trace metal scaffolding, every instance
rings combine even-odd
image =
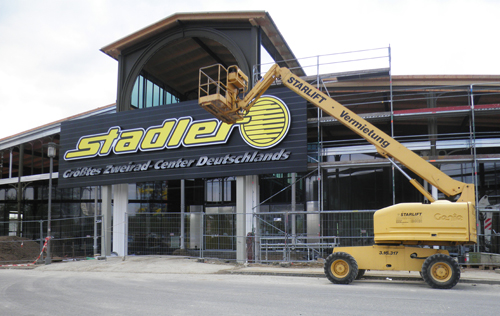
[[[355,109],[358,115],[371,122],[383,125],[391,136],[432,163],[444,168],[450,176],[459,178],[463,181],[468,177],[476,186],[476,200],[485,192],[478,192],[483,184],[478,178],[478,163],[500,162],[500,155],[497,150],[500,145],[500,132],[496,132],[487,117],[500,117],[500,76],[392,76],[391,47],[379,48],[308,57],[301,59],[297,62],[308,76],[301,77],[345,106]],[[396,203],[397,183],[394,168],[388,161],[379,157],[374,146],[367,144],[365,140],[351,135],[332,137],[331,134],[343,128],[340,123],[317,108],[311,106],[308,110],[308,121],[309,131],[316,129],[316,140],[308,139],[309,153],[309,170],[316,170],[318,191],[317,198],[319,211],[333,210],[325,207],[325,181],[328,177],[330,170],[341,168],[353,169],[391,167],[392,189],[392,204]],[[256,81],[270,65],[256,65],[253,70],[253,77]],[[439,192],[424,181],[423,185],[438,199]],[[455,164],[460,164],[460,170],[452,168]],[[478,123],[477,114],[482,118]],[[462,130],[455,129],[458,125]],[[482,126],[479,132],[477,126]],[[500,199],[500,194],[494,197]],[[335,157],[349,157],[340,159]]]

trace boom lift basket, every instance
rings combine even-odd
[[[245,111],[238,107],[238,95],[247,91],[248,77],[236,66],[231,66],[227,69],[223,66],[219,64],[215,64],[207,67],[201,68],[199,72],[199,102],[200,106],[222,121],[228,124],[232,124],[244,118]]]

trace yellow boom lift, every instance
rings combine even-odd
[[[434,288],[448,289],[455,286],[460,278],[460,267],[447,251],[432,246],[447,246],[473,244],[477,243],[475,200],[474,185],[454,180],[434,166],[356,114],[292,73],[289,69],[274,65],[256,85],[247,94],[248,78],[237,66],[232,66],[227,69],[218,64],[200,69],[199,105],[225,123],[234,124],[241,120],[263,93],[278,79],[287,87],[328,114],[375,146],[380,155],[390,160],[429,201],[424,203],[403,203],[390,206],[376,211],[374,215],[374,246],[338,247],[326,259],[324,268],[326,276],[331,282],[339,284],[348,284],[363,275],[366,270],[384,270],[419,271],[427,284]],[[417,180],[410,178],[398,165],[396,161],[405,166],[449,197],[458,197],[455,202],[434,199]]]

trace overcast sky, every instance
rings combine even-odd
[[[306,1],[298,0],[281,1],[259,0],[248,1],[232,0],[179,1],[167,0],[42,0],[0,0],[0,102],[1,106],[0,139],[63,118],[113,103],[116,99],[117,62],[100,51],[102,47],[177,12],[234,11],[263,10],[268,11],[297,58],[355,50],[391,46],[393,75],[440,74],[500,74],[500,52],[499,31],[500,0],[453,1],[353,0]]]

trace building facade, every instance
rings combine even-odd
[[[261,62],[267,57],[306,80],[430,162],[454,179],[477,185],[479,251],[500,253],[498,241],[500,192],[500,133],[500,76],[391,76],[390,47],[317,57],[312,70],[294,56],[268,13],[258,11],[191,14],[175,14],[104,47],[102,51],[118,61],[117,103],[0,140],[1,162],[0,197],[0,235],[16,235],[37,241],[46,235],[49,199],[51,203],[51,216],[55,255],[65,256],[76,249],[81,253],[152,254],[188,254],[239,260],[312,260],[329,252],[335,245],[364,245],[373,242],[372,215],[378,209],[400,202],[424,202],[424,198],[374,147],[345,127],[278,83],[271,87],[254,108],[274,112],[272,117],[250,112],[246,122],[233,125],[222,124],[197,105],[200,69],[217,63],[226,68],[235,64],[248,75],[251,87],[269,67]],[[47,143],[58,144],[57,156],[52,161],[46,153]],[[419,181],[435,198],[446,199],[444,195],[424,181]],[[50,177],[53,181],[52,197],[47,196]],[[257,133],[250,123],[262,119]],[[271,119],[277,122],[270,129],[263,123]],[[470,250],[461,248],[452,250],[460,253]],[[51,160],[55,171],[48,173]]]

